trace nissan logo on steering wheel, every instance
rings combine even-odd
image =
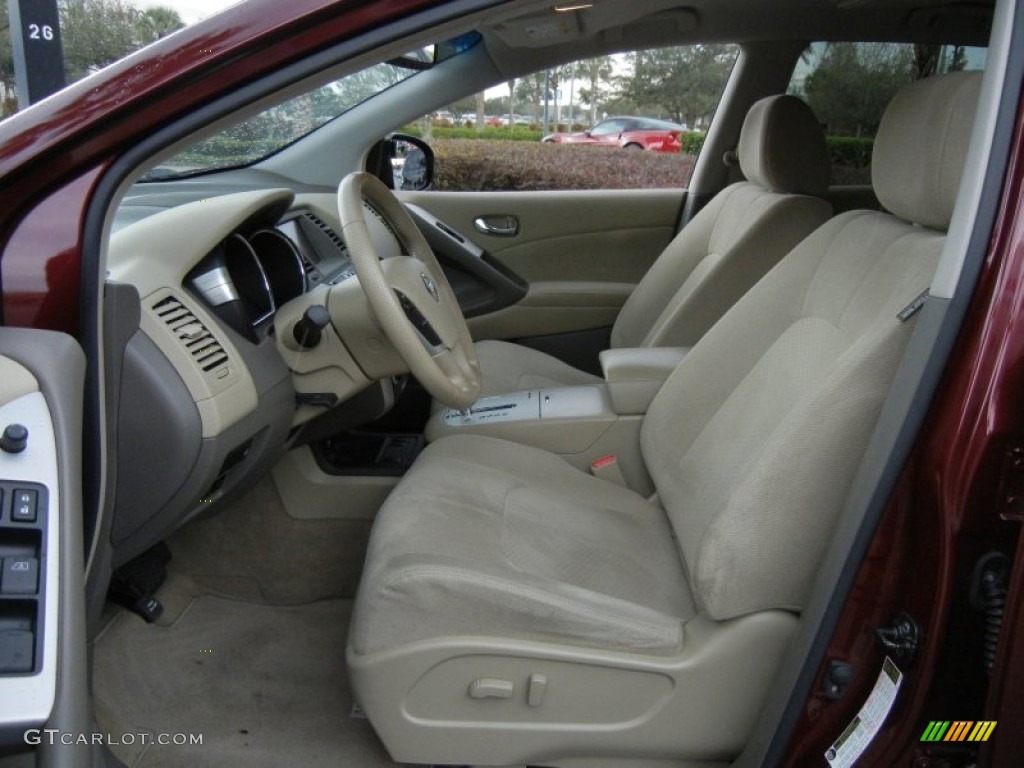
[[[436,302],[440,302],[440,298],[438,290],[434,282],[430,276],[425,273],[421,272],[421,278],[426,289]]]

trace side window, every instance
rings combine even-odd
[[[870,184],[870,163],[874,138],[885,107],[898,89],[910,81],[950,71],[984,69],[987,49],[961,46],[923,45],[919,44],[830,42],[812,44],[805,50],[795,69],[788,91],[805,99],[825,127],[833,168],[833,185]]]
[[[596,136],[601,136],[618,134],[627,129],[628,120],[623,119],[611,119],[602,122],[593,127],[591,131],[591,135]]]
[[[639,51],[583,60],[523,77],[444,106],[402,129],[430,142],[436,154],[434,191],[471,191],[678,188],[688,185],[697,155],[738,53],[734,45],[692,45]],[[657,118],[653,127],[642,118]]]

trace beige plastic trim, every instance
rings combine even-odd
[[[449,637],[412,644],[365,656],[346,648],[351,689],[396,762],[490,765],[539,764],[572,766],[595,756],[637,760],[664,758],[701,761],[728,761],[742,749],[799,620],[783,611],[767,611],[718,623],[699,615],[684,625],[684,644],[678,655],[667,658],[486,637]],[[469,687],[479,679],[507,680],[515,686],[511,698],[476,700],[469,696]],[[541,704],[530,706],[530,681],[541,674],[547,682]]]
[[[552,409],[546,410],[549,415],[510,421],[483,421],[464,423],[457,419],[445,419],[446,409],[440,409],[432,415],[425,428],[425,438],[431,442],[448,435],[469,434],[490,436],[537,447],[556,453],[577,468],[586,471],[595,459],[612,454],[616,455],[628,487],[645,497],[653,493],[654,487],[640,452],[640,432],[642,416],[620,416],[614,412],[605,387],[584,386],[551,388],[537,391],[536,395],[542,401],[549,396],[557,406],[560,402],[563,416],[551,416]],[[491,396],[488,401],[501,399],[501,395]]]
[[[516,304],[496,312],[470,318],[467,322],[475,339],[497,339],[570,332],[613,325],[623,305],[635,287],[634,283],[579,281],[540,281],[529,286],[527,294]]]
[[[330,193],[297,193],[294,199],[293,208],[306,208],[340,234],[342,227],[338,209],[336,192]]]
[[[616,413],[638,415],[645,414],[649,405],[665,381],[690,350],[685,347],[642,347],[638,348],[622,348],[603,350],[599,356],[612,406]]]
[[[39,391],[38,381],[30,371],[18,363],[8,358],[0,356],[0,405],[3,405],[24,395]]]
[[[381,476],[343,476],[329,475],[319,468],[308,445],[287,452],[272,469],[272,476],[288,515],[299,520],[334,519],[373,520],[388,495],[398,482],[399,477]]]
[[[143,297],[164,288],[179,289],[186,274],[208,253],[244,222],[271,206],[287,207],[295,197],[289,189],[278,189],[224,195],[168,209],[125,227],[111,235],[108,256],[109,279],[134,285]]]
[[[332,315],[332,323],[323,329],[320,343],[310,350],[299,346],[294,337],[294,327],[309,306],[320,304],[330,307],[331,286],[321,285],[312,291],[294,299],[278,309],[274,321],[275,332],[274,337],[277,350],[292,373],[293,386],[298,393],[334,393],[341,403],[371,384],[371,379],[367,377],[335,329],[344,326]],[[324,408],[304,405],[296,408],[292,425],[298,425],[324,413]],[[363,319],[364,325],[371,322],[367,319]]]
[[[399,199],[421,206],[458,231],[468,235],[479,245],[531,284],[544,281],[567,281],[579,279],[634,283],[639,281],[674,236],[682,193],[677,189],[478,192],[398,192]],[[520,223],[517,237],[501,237],[478,232],[472,224],[477,217],[514,214]]]
[[[239,352],[220,329],[219,324],[183,291],[161,288],[142,298],[141,329],[157,346],[174,367],[189,391],[200,413],[203,438],[215,437],[256,409],[258,398],[254,384]],[[153,307],[171,296],[202,323],[228,356],[228,364],[208,372],[201,370],[182,342],[157,314]]]
[[[141,330],[153,341],[174,367],[186,385],[200,413],[204,439],[218,435],[257,408],[258,396],[250,374],[237,350],[212,316],[182,290],[182,282],[189,271],[208,253],[243,223],[270,207],[287,207],[295,197],[290,190],[279,189],[226,195],[168,209],[126,227],[110,236],[107,261],[109,279],[134,285],[142,298]],[[210,372],[202,372],[179,340],[153,310],[154,305],[172,295],[204,325],[228,355],[230,361],[226,367]]]

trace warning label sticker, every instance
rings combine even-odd
[[[832,768],[847,768],[854,765],[856,761],[868,747],[882,726],[894,703],[903,679],[903,675],[890,658],[886,657],[881,672],[871,693],[859,712],[825,753],[825,758]]]

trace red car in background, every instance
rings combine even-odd
[[[612,117],[583,132],[566,134],[554,133],[543,137],[542,142],[553,143],[584,144],[632,149],[641,149],[669,153],[679,153],[681,146],[679,139],[680,134],[687,131],[687,126],[663,120],[643,117]]]

